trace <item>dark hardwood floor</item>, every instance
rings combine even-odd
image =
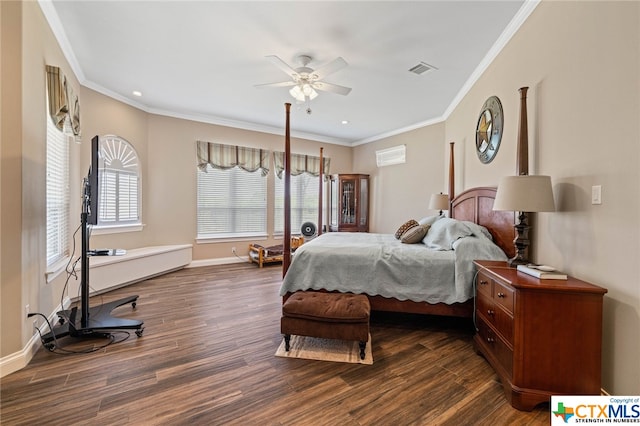
[[[500,383],[488,363],[472,350],[472,323],[467,320],[427,316],[373,313],[371,323],[373,366],[278,358],[273,356],[282,338],[279,332],[281,266],[275,265],[262,268],[247,263],[186,269],[151,279],[92,298],[91,306],[134,294],[140,295],[135,311],[128,305],[117,308],[114,315],[145,320],[144,335],[139,338],[133,333],[125,340],[92,353],[59,356],[41,348],[27,367],[1,379],[0,422],[4,425],[33,424],[63,425],[153,424],[230,425],[512,425],[550,424],[548,407],[538,407],[532,412],[519,412],[506,402]],[[63,341],[65,349],[78,351],[103,345],[105,340],[77,341],[68,338]]]

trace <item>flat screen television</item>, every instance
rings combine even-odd
[[[88,209],[87,212],[87,224],[92,225],[97,225],[98,221],[99,187],[99,138],[98,134],[91,139],[91,162],[86,184],[85,193],[86,201]]]

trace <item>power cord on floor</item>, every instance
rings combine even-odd
[[[472,317],[474,326],[476,333],[480,331],[477,325],[476,316],[476,311],[477,289],[477,278],[479,273],[478,269],[473,278],[472,285],[473,283],[473,292],[474,296],[473,301],[473,310]]]
[[[41,316],[47,324],[51,333],[50,333],[53,337],[53,343],[45,343],[43,337],[42,333],[38,327],[34,327],[39,334],[42,345],[48,350],[53,353],[61,355],[86,354],[99,351],[112,344],[120,343],[126,340],[130,337],[130,333],[126,331],[113,331],[102,333],[100,334],[109,340],[108,342],[102,345],[80,350],[71,350],[65,349],[59,346],[53,327],[47,317],[41,313],[29,313],[27,317]],[[124,335],[120,339],[116,339],[116,334],[120,334]]]
[[[232,252],[235,256],[236,257],[241,260],[244,261],[245,261],[247,260],[243,258],[238,255],[235,248],[236,247],[232,248]]]

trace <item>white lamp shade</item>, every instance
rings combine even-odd
[[[446,194],[432,194],[430,200],[428,209],[439,210],[449,210],[449,196]]]
[[[301,85],[299,84],[290,89],[289,93],[297,100],[301,102],[305,102],[305,98],[307,95],[311,101],[319,94],[308,84]]]
[[[555,207],[550,176],[534,175],[522,175],[520,176],[506,176],[500,179],[493,207],[494,210],[514,211],[523,212],[548,212],[555,211]]]

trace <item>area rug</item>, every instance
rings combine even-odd
[[[329,339],[292,335],[290,342],[290,351],[286,353],[285,348],[284,338],[275,354],[280,357],[291,358],[296,358],[347,363],[354,363],[372,365],[373,361],[371,349],[371,336],[369,336],[365,351],[365,360],[360,359],[360,351],[358,342]]]

